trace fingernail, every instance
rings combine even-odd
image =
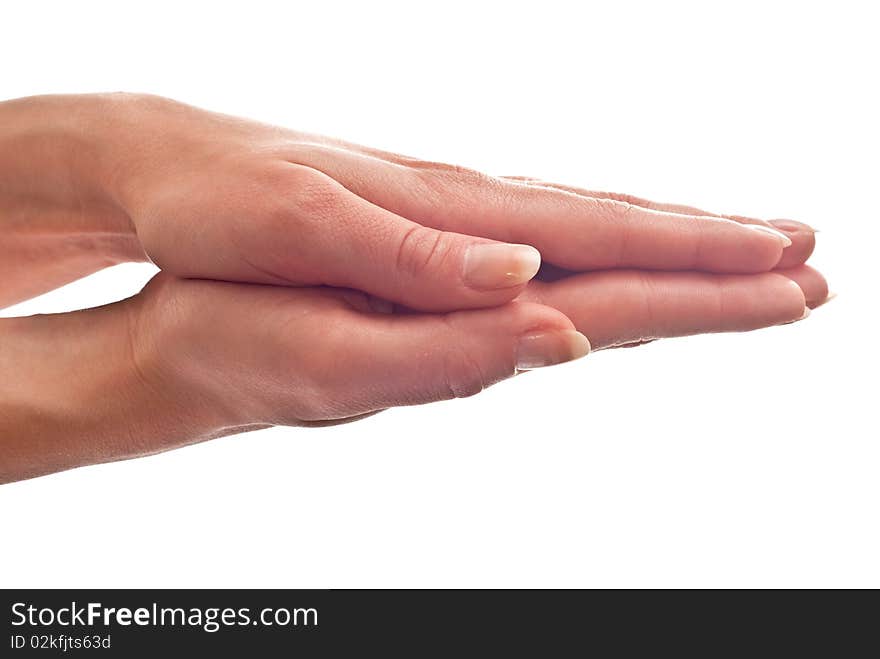
[[[792,243],[790,238],[780,231],[763,225],[743,225],[750,229],[773,235],[781,241],[784,247],[789,247]]]
[[[783,231],[791,232],[793,233],[798,232],[817,233],[817,230],[806,224],[792,220],[783,219],[785,220],[771,220],[770,223],[775,227]]]
[[[540,266],[541,258],[539,251],[530,246],[499,243],[472,244],[465,253],[463,277],[466,283],[474,289],[488,290],[505,288],[526,283],[535,276]]]
[[[810,316],[811,312],[811,310],[809,307],[805,307],[805,310],[802,316],[796,320],[802,320]]]
[[[583,357],[589,353],[591,348],[589,341],[584,335],[574,330],[562,330],[558,331],[528,334],[521,337],[517,348],[516,365],[517,370],[528,370],[566,362]]]

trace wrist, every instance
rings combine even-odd
[[[72,313],[0,320],[0,483],[85,465],[140,456],[216,436],[221,428],[195,392],[186,390],[168,372],[158,367],[160,361],[141,349],[136,355],[132,348],[132,318],[136,316],[137,297],[114,305]]]
[[[112,122],[106,114],[107,102],[101,95],[88,96],[42,96],[0,102],[0,220],[7,235],[20,236],[23,241],[40,238],[49,250],[69,254],[71,249],[98,254],[109,264],[145,258],[130,217],[115,197],[113,186],[114,170],[119,165],[112,134]]]

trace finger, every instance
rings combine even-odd
[[[500,305],[516,297],[540,267],[540,255],[532,246],[513,245],[422,226],[373,204],[354,194],[321,172],[304,167],[285,164],[288,169],[276,184],[278,211],[268,213],[268,226],[257,225],[240,238],[248,243],[244,251],[252,255],[248,261],[273,283],[319,284],[355,288],[415,309],[430,311],[442,311]]]
[[[552,306],[566,314],[580,331],[586,334],[595,349],[659,338],[682,336],[711,332],[746,331],[793,321],[805,314],[805,297],[796,281],[777,273],[763,273],[755,275],[722,275],[688,272],[667,273],[638,271],[608,271],[575,275],[552,283],[534,282],[527,287],[522,298]]]
[[[797,267],[785,270],[777,270],[773,272],[783,275],[797,283],[804,295],[807,307],[813,309],[827,302],[829,298],[828,286],[824,277],[818,271],[808,266],[802,265]],[[613,347],[636,347],[654,341],[652,339],[618,344]]]
[[[589,190],[581,187],[545,181],[537,178],[521,176],[505,176],[504,179],[515,181],[525,184],[556,189],[588,197],[610,199],[642,207],[647,209],[687,215],[722,217],[729,219],[736,219],[732,216],[714,213],[692,206],[672,203],[656,202],[632,195],[623,193]],[[752,218],[740,217],[744,222],[753,223],[762,223],[762,220]]]
[[[779,270],[775,271],[797,283],[801,289],[805,297],[807,306],[812,309],[817,307],[827,301],[829,294],[828,284],[823,275],[813,268],[806,265],[801,265],[793,268]]]
[[[524,185],[445,165],[415,161],[393,162],[357,152],[314,144],[294,147],[288,157],[326,173],[357,195],[380,207],[425,226],[536,246],[546,260],[572,270],[630,267],[671,270],[693,269],[717,272],[760,272],[770,270],[779,260],[790,239],[765,225],[752,226],[717,217],[683,215],[647,209],[611,199],[588,198],[549,187]]]
[[[587,197],[610,199],[652,210],[691,216],[710,216],[728,219],[744,224],[767,226],[783,232],[793,243],[785,248],[780,261],[776,264],[776,268],[789,268],[805,262],[813,252],[815,245],[815,230],[806,224],[792,220],[772,220],[768,221],[739,215],[726,215],[709,212],[688,205],[655,202],[631,195],[618,193],[594,191],[562,184],[547,182],[527,177],[504,177],[510,180],[533,186],[555,189]]]
[[[400,405],[411,405],[476,394],[486,387],[512,376],[518,371],[556,364],[581,357],[589,352],[589,341],[575,330],[570,320],[557,310],[537,304],[515,302],[501,307],[447,314],[365,315],[353,311],[346,327],[336,332],[337,339],[338,368],[322,374],[326,386],[340,399],[355,401],[355,410],[347,406],[345,414],[358,413]]]
[[[768,224],[785,233],[792,241],[792,245],[784,250],[782,258],[776,267],[780,269],[791,268],[805,263],[813,253],[816,243],[815,230],[808,225],[793,220],[782,219],[778,220],[770,220]]]

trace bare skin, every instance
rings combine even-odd
[[[20,295],[117,261],[149,258],[166,271],[179,276],[287,285],[325,285],[354,288],[419,310],[440,311],[491,306],[515,299],[538,267],[536,247],[545,261],[575,271],[628,268],[739,273],[765,272],[778,264],[788,239],[765,223],[746,224],[699,212],[688,214],[647,207],[601,195],[591,195],[489,176],[454,166],[420,160],[200,110],[162,98],[126,95],[32,97],[0,104],[0,214],[7,235],[14,240],[0,272],[6,282],[15,277],[24,258],[30,266],[28,282],[4,288],[6,305]]]
[[[798,320],[828,297],[825,278],[805,264],[815,245],[813,229],[791,220],[768,222],[525,179],[501,178],[219,115],[151,96],[105,95],[23,99],[0,104],[0,277],[0,306],[20,301],[115,263],[151,259],[164,270],[139,295],[117,304],[66,314],[0,320],[0,483],[74,467],[147,454],[247,429],[272,425],[309,425],[354,420],[382,409],[468,395],[523,370],[575,359],[591,350],[706,332],[749,330]]]

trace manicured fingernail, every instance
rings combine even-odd
[[[517,348],[516,365],[517,370],[528,370],[557,364],[580,358],[588,354],[591,348],[588,339],[582,334],[574,330],[562,330],[558,331],[528,334],[521,337]]]
[[[811,312],[811,310],[809,307],[805,307],[805,309],[803,315],[799,318],[796,320],[802,320],[810,316]]]
[[[806,224],[792,220],[770,220],[772,226],[783,231],[794,233],[798,232],[817,233],[817,230]]]
[[[540,266],[541,260],[540,252],[531,246],[499,243],[472,244],[465,253],[463,277],[465,281],[470,287],[481,290],[488,290],[505,288],[526,283],[535,276]]]
[[[743,225],[752,230],[758,231],[772,235],[779,239],[782,243],[783,247],[789,247],[792,243],[791,239],[782,232],[763,225],[751,224],[749,225]]]

